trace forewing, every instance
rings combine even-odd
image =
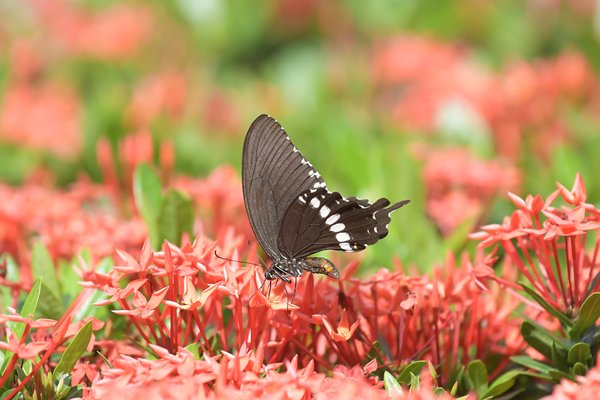
[[[283,220],[279,237],[279,248],[286,257],[293,258],[302,258],[323,250],[341,250],[349,252],[359,251],[387,236],[390,219],[390,213],[408,203],[408,199],[391,205],[387,199],[383,198],[372,204],[366,200],[362,200],[354,198],[345,198],[338,192],[329,193],[326,189],[309,190],[301,194],[289,208]]]
[[[279,259],[278,236],[280,226],[286,211],[291,204],[296,201],[302,192],[311,189],[325,188],[325,184],[319,174],[297,149],[293,144],[285,131],[276,120],[266,115],[261,115],[252,124],[249,129],[244,142],[242,162],[242,180],[244,199],[247,213],[253,230],[260,244],[272,259]]]

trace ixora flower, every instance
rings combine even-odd
[[[568,315],[575,316],[588,294],[600,290],[600,282],[594,278],[598,272],[596,259],[600,245],[598,234],[600,227],[600,212],[591,204],[586,203],[587,197],[582,177],[577,174],[573,188],[569,190],[557,183],[558,189],[545,200],[538,196],[532,196],[522,199],[513,194],[509,196],[518,209],[500,225],[490,225],[482,227],[482,231],[470,236],[480,241],[480,247],[500,246],[507,254],[512,266],[518,269],[536,292],[552,307]],[[554,205],[560,197],[566,204],[558,208]],[[593,252],[589,253],[587,248],[592,240]]]

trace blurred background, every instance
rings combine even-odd
[[[203,198],[220,190],[242,211],[239,176],[243,138],[251,121],[265,112],[280,120],[297,146],[325,178],[331,189],[366,198],[412,199],[412,204],[394,214],[389,237],[365,254],[367,266],[401,264],[426,270],[449,253],[473,248],[466,235],[483,224],[497,222],[513,208],[506,193],[549,195],[558,181],[569,187],[580,170],[592,202],[599,197],[600,142],[598,136],[600,101],[600,2],[589,0],[473,0],[453,1],[381,0],[374,2],[354,0],[290,0],[255,2],[236,0],[113,1],[108,0],[0,0],[0,182],[12,196],[32,185],[62,189],[82,180],[131,193],[131,174],[139,162],[154,164],[165,184],[186,188],[201,207]],[[233,224],[245,215],[240,213],[230,216]]]

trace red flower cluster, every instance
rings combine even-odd
[[[506,217],[502,224],[495,224],[482,227],[482,231],[470,236],[481,241],[480,246],[485,247],[498,244],[507,254],[513,267],[517,268],[543,298],[553,307],[571,316],[576,316],[579,308],[589,293],[600,290],[600,282],[594,279],[597,273],[597,260],[600,243],[598,233],[600,229],[600,212],[593,204],[586,203],[587,196],[582,177],[578,174],[571,191],[558,183],[558,189],[544,200],[541,196],[528,196],[524,199],[513,194],[509,195],[518,209],[509,217]],[[512,288],[519,288],[514,282],[500,278],[493,278]],[[560,196],[567,205],[558,208],[554,204]],[[587,250],[590,240],[594,250],[590,254]]]
[[[43,243],[54,258],[71,259],[85,248],[90,249],[94,261],[106,256],[112,256],[118,247],[133,251],[142,244],[147,234],[143,222],[137,218],[125,220],[118,216],[120,212],[118,206],[110,201],[109,193],[105,187],[94,185],[82,179],[65,192],[33,184],[16,188],[6,185],[0,185],[0,196],[4,199],[0,204],[0,253],[9,253],[21,267],[22,283],[26,288],[31,285],[30,260],[31,239],[38,239]]]
[[[38,15],[41,23],[49,33],[48,38],[64,51],[71,54],[87,56],[94,58],[106,60],[116,60],[128,57],[135,53],[149,38],[152,21],[151,15],[146,9],[129,5],[118,5],[97,13],[86,12],[74,6],[69,2],[58,0],[31,0],[30,3]]]
[[[374,84],[379,88],[381,98],[386,100],[398,123],[409,128],[430,132],[438,129],[437,122],[444,107],[452,101],[458,101],[472,109],[493,134],[498,154],[512,160],[518,159],[526,133],[532,137],[531,147],[545,157],[567,135],[566,107],[583,103],[586,108],[595,107],[596,95],[591,88],[597,83],[590,67],[582,56],[567,51],[556,59],[531,63],[520,62],[509,66],[503,73],[495,74],[470,60],[468,52],[456,46],[437,42],[431,39],[402,36],[377,44],[375,48],[372,67]]]
[[[433,279],[408,277],[401,273],[384,270],[367,279],[356,279],[351,277],[357,266],[353,263],[345,269],[339,282],[317,279],[311,274],[304,275],[293,288],[264,282],[263,269],[257,266],[245,266],[216,257],[215,250],[224,258],[256,260],[252,253],[242,254],[237,250],[245,238],[230,235],[221,240],[222,248],[202,237],[179,248],[165,242],[161,250],[152,252],[147,243],[138,258],[119,251],[123,263],[117,266],[106,276],[90,274],[85,286],[103,290],[110,298],[96,304],[100,306],[115,303],[119,309],[113,312],[127,317],[132,329],[130,337],[139,336],[160,358],[154,362],[136,357],[108,357],[115,370],[104,369],[101,377],[97,375],[91,389],[99,398],[131,384],[131,390],[165,391],[162,385],[176,389],[184,380],[195,395],[218,396],[222,389],[260,395],[291,390],[295,398],[338,391],[351,398],[358,396],[367,384],[363,371],[353,369],[374,359],[377,366],[395,369],[417,357],[428,360],[443,371],[436,384],[448,384],[451,372],[475,358],[494,361],[493,375],[502,370],[510,356],[521,351],[522,343],[518,338],[519,321],[510,317],[518,301],[488,288],[477,279],[480,273],[465,257],[459,267],[451,259],[435,273]],[[335,379],[339,374],[356,376],[357,382],[343,387]],[[185,350],[189,345],[196,346],[204,356],[199,361]],[[324,379],[327,371],[334,372],[334,380]],[[282,365],[286,366],[287,373],[276,373]]]
[[[477,159],[467,149],[456,148],[444,150],[426,150],[417,155],[425,161],[423,176],[427,190],[427,212],[436,223],[443,234],[449,234],[463,222],[472,219],[473,224],[491,204],[498,194],[517,188],[520,181],[520,173],[516,168],[505,166],[495,161],[485,161]]]

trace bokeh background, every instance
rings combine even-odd
[[[600,101],[600,2],[589,0],[418,1],[296,0],[254,2],[239,0],[112,1],[108,0],[0,0],[0,177],[4,193],[18,193],[6,188],[51,187],[61,190],[83,180],[131,192],[131,175],[137,163],[152,163],[162,174],[164,184],[194,188],[194,182],[213,182],[210,190],[230,191],[240,205],[239,173],[243,138],[251,121],[262,112],[275,116],[283,124],[297,146],[327,180],[329,187],[351,196],[413,200],[410,205],[394,214],[389,237],[367,252],[365,266],[390,266],[390,260],[426,271],[448,253],[474,248],[466,236],[482,224],[497,222],[512,209],[506,192],[550,194],[558,181],[569,185],[579,170],[583,175],[590,199],[599,199],[600,142],[598,136]],[[200,186],[194,199],[202,198],[206,186]],[[38,204],[61,200],[42,197]]]

